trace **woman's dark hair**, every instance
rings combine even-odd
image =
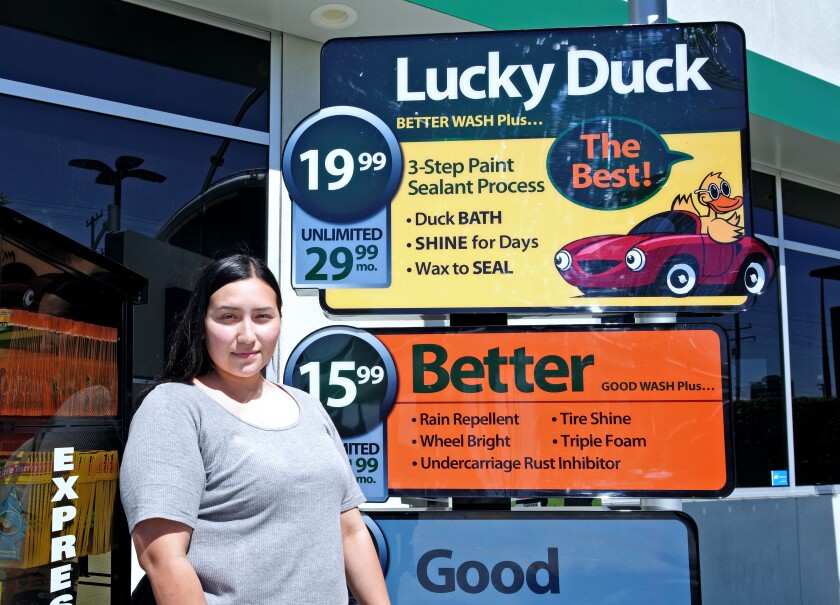
[[[192,294],[183,313],[179,318],[175,329],[164,369],[155,382],[179,382],[190,383],[192,379],[209,371],[211,362],[205,343],[205,317],[211,296],[219,289],[230,283],[254,277],[268,284],[276,294],[278,311],[281,306],[281,296],[278,282],[263,260],[246,254],[235,254],[218,259],[203,269],[196,283]]]

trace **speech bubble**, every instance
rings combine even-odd
[[[658,133],[644,123],[621,117],[608,116],[585,121],[561,133],[552,145],[547,158],[547,173],[557,191],[575,203],[588,208],[603,210],[619,210],[637,205],[652,197],[667,181],[672,165],[678,162],[693,159],[690,155],[670,150]]]

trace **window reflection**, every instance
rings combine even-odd
[[[792,295],[792,304],[789,313],[791,356],[792,386],[794,398],[808,397],[829,398],[836,395],[836,383],[835,346],[838,326],[834,327],[832,321],[840,310],[840,268],[840,261],[792,251],[787,251],[788,290]]]
[[[0,77],[105,99],[264,131],[268,131],[268,42],[125,3],[106,0],[67,0],[56,2],[8,0],[0,5],[0,21],[18,27],[0,26]],[[154,32],[154,44],[150,44],[149,32]],[[234,121],[241,110],[240,122]]]
[[[124,321],[126,297],[134,297],[142,286],[139,277],[127,274],[80,246],[6,208],[0,206],[0,418],[3,426],[0,435],[0,576],[3,603],[40,603],[58,559],[50,547],[50,535],[72,536],[72,551],[62,553],[60,561],[70,563],[68,587],[61,592],[79,603],[109,602],[112,585],[112,550],[121,544],[122,529],[113,521],[122,430],[120,415],[120,368],[125,358],[125,337],[119,333]],[[57,529],[49,523],[56,502],[71,502],[75,515]],[[73,478],[72,496],[55,489],[59,479]],[[57,448],[73,448],[61,456],[68,465],[56,470]],[[121,291],[120,286],[134,283],[129,291]]]
[[[752,202],[750,208],[752,233],[777,237],[777,224],[775,214],[776,210],[775,177],[764,173],[753,171],[751,175],[751,182]]]
[[[265,255],[267,147],[240,142],[0,95],[0,203],[89,247],[96,248],[148,278],[148,302],[130,313],[114,302],[111,277],[95,276],[108,286],[103,290],[78,280],[91,268],[60,253],[61,267],[43,260],[32,250],[54,250],[60,244],[77,251],[76,245],[52,234],[46,243],[14,246],[0,236],[0,411],[4,423],[0,443],[0,539],[0,590],[2,603],[39,603],[50,580],[50,551],[32,543],[45,525],[37,513],[49,510],[50,477],[36,469],[52,469],[49,459],[55,447],[73,446],[84,513],[77,516],[77,559],[72,567],[72,601],[82,603],[117,602],[129,589],[112,574],[112,545],[115,574],[126,571],[127,533],[112,516],[125,409],[126,373],[148,378],[159,372],[171,318],[179,311],[197,268],[229,244],[244,243],[254,254]],[[268,131],[268,42],[115,0],[10,0],[0,3],[0,78],[78,94],[261,131]],[[128,342],[133,346],[133,368],[115,366],[114,347],[124,359]],[[119,333],[130,316],[134,321],[135,336]],[[12,518],[29,523],[27,532],[18,532]],[[15,222],[0,215],[0,230]],[[21,539],[9,549],[10,533]]]
[[[838,364],[840,360],[840,260],[788,251],[787,256],[789,290],[792,294],[789,316],[795,447],[797,478],[799,484],[821,484],[840,483],[840,454],[836,445],[840,439],[840,400],[838,396]]]
[[[730,396],[733,410],[733,429],[736,487],[767,487],[771,485],[771,472],[787,469],[786,417],[784,399],[779,304],[779,281],[773,280],[768,291],[757,298],[753,306],[745,312],[719,317],[713,321],[726,332],[729,346],[730,360],[729,372],[731,380]],[[710,321],[706,319],[689,321]]]
[[[132,163],[130,170],[144,170],[166,177],[163,181],[129,178],[120,181],[121,228],[154,238],[166,222],[187,203],[201,193],[209,173],[217,181],[245,171],[265,168],[267,161],[267,147],[232,141],[225,149],[223,163],[211,159],[221,148],[223,139],[49,105],[0,96],[0,137],[5,142],[0,148],[0,190],[6,197],[10,207],[88,246],[95,240],[108,216],[108,207],[114,205],[117,180],[99,177],[106,169],[116,171],[121,157],[141,160],[143,164]],[[252,201],[260,206],[255,211],[263,220],[249,226],[250,233],[246,240],[264,239],[264,196]],[[81,159],[101,162],[103,170],[86,170],[69,163]]]
[[[838,245],[838,235],[840,231],[840,195],[831,192],[788,180],[783,180],[784,234],[786,239],[817,246],[836,249]]]

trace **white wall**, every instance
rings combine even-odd
[[[682,22],[717,21],[721,20],[735,22],[744,29],[748,49],[834,84],[840,86],[840,67],[838,38],[840,34],[840,0],[667,0],[669,18]]]
[[[820,495],[816,496],[684,502],[684,509],[698,524],[702,600],[704,605],[834,605],[840,603],[840,581],[838,541],[838,511],[840,507],[840,495]]]

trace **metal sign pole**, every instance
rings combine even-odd
[[[629,0],[628,5],[628,20],[630,24],[651,24],[658,23],[662,24],[667,23],[667,0]]]
[[[667,23],[667,0],[628,0],[628,21],[632,24],[642,24]],[[682,500],[676,499],[642,498],[640,502],[642,509],[653,509],[682,510]],[[657,323],[657,319],[660,321],[671,322],[676,318],[645,318],[637,317],[637,323]]]

